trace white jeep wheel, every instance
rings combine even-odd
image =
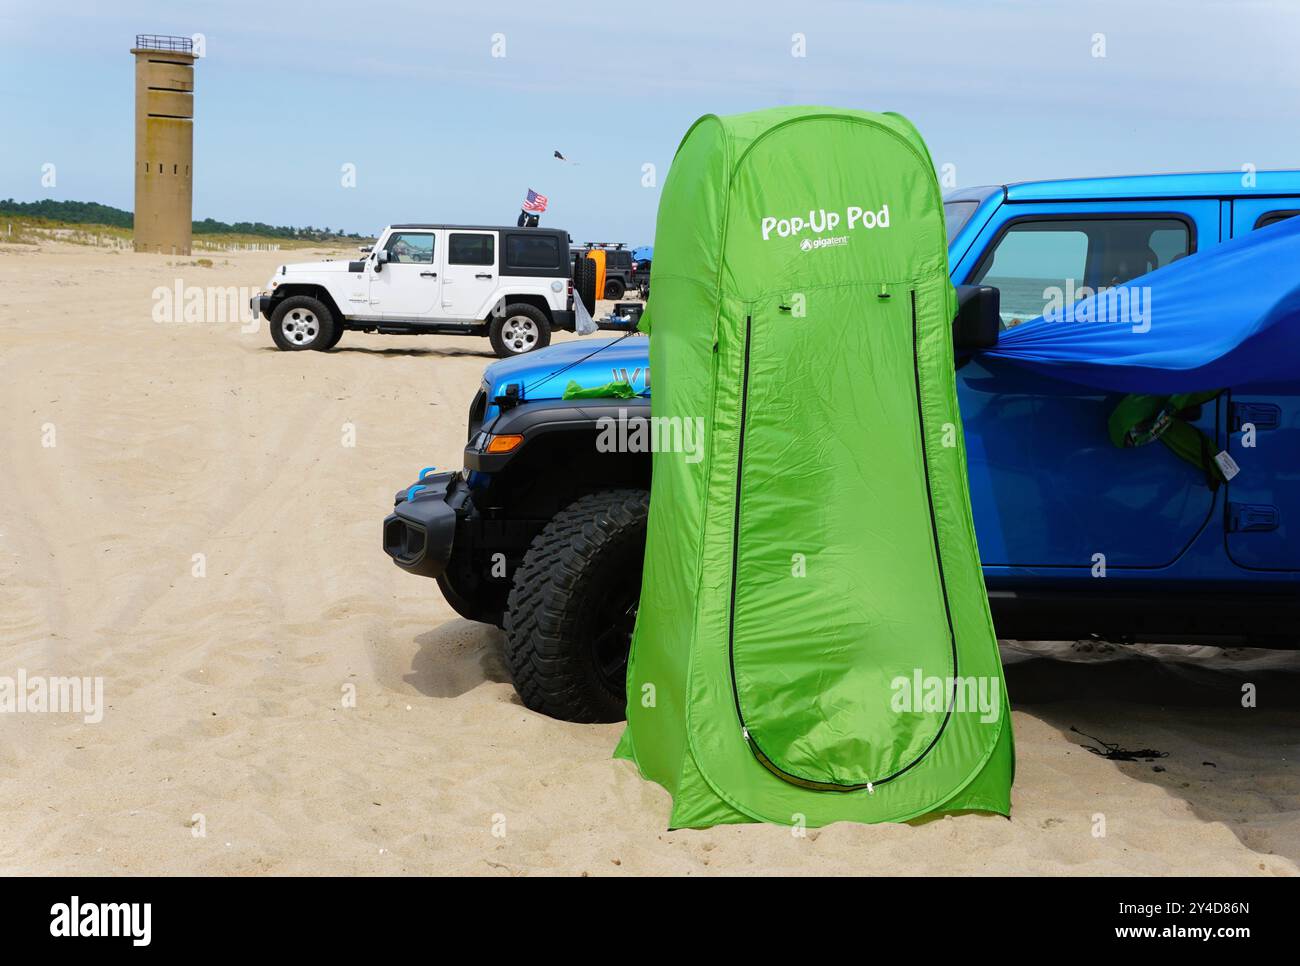
[[[509,357],[526,353],[549,345],[551,332],[549,321],[541,310],[532,305],[515,303],[507,306],[491,321],[488,333],[495,353],[499,357]]]
[[[516,315],[506,319],[501,331],[501,341],[511,352],[516,354],[530,351],[537,346],[540,335],[539,328],[534,320],[526,316]]]
[[[314,312],[304,308],[295,308],[286,313],[281,323],[282,331],[287,341],[299,346],[305,347],[311,345],[320,333],[320,322]]]
[[[316,298],[304,295],[293,295],[283,300],[272,313],[270,330],[274,342],[279,349],[291,351],[312,350],[324,350],[333,346],[337,341],[338,326],[329,307]]]

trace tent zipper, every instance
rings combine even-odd
[[[743,359],[735,496],[733,502],[733,537],[728,639],[729,667],[736,710],[745,742],[752,750],[754,746],[742,710],[736,681],[734,649],[735,607],[738,572],[738,562],[744,447],[747,419],[748,389],[750,362],[750,346],[752,330],[752,315],[747,315],[746,320]]]
[[[925,759],[937,745],[952,716],[951,700],[939,728],[929,743],[914,760],[891,774],[876,780],[853,784],[830,783],[803,778],[785,771],[765,754],[748,727],[741,704],[735,666],[735,623],[745,439],[747,424],[752,327],[752,315],[746,315],[733,524],[732,570],[729,607],[728,656],[734,703],[745,743],[758,762],[783,781],[806,789],[843,792],[864,790],[873,795],[875,788],[903,775]],[[935,556],[951,644],[953,676],[957,676],[957,658],[955,636],[945,579],[930,481],[924,415],[921,396],[916,292],[913,288],[909,292],[910,302],[914,375],[922,462]]]

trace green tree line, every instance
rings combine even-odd
[[[97,224],[127,229],[133,228],[133,212],[92,202],[66,201],[47,199],[31,202],[18,202],[10,198],[0,201],[0,216],[8,215],[41,218],[71,224]],[[327,228],[275,226],[259,222],[244,222],[228,223],[209,218],[193,222],[193,234],[239,234],[274,238],[325,241],[335,239],[362,239],[370,237],[355,233],[345,233]]]

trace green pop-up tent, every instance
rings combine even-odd
[[[628,726],[617,752],[673,794],[672,827],[755,821],[817,826],[836,821],[899,821],[937,810],[1008,811],[1014,757],[1008,706],[975,543],[955,389],[951,329],[957,299],[948,278],[944,214],[932,163],[919,133],[901,116],[824,108],[785,108],[727,117],[705,116],[686,133],[664,185],[656,229],[651,301],[640,327],[650,333],[653,419],[702,419],[705,452],[655,452],[642,593],[628,674]]]

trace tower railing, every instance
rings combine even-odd
[[[135,49],[144,49],[188,53],[193,53],[193,40],[189,37],[185,37],[162,35],[135,35]]]

